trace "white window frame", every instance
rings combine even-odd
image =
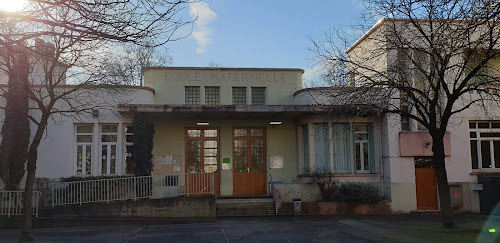
[[[94,141],[93,133],[94,131],[94,125],[92,124],[75,124],[74,129],[75,138],[74,136],[75,146],[74,167],[75,175],[78,176],[92,176],[92,168],[94,168],[93,158],[92,154],[94,151],[93,141]],[[87,174],[86,166],[86,162],[87,148],[88,145],[90,145],[91,151],[91,167],[89,173]],[[80,175],[78,173],[78,147],[82,145],[82,171]],[[92,128],[92,132],[90,133],[79,133],[77,128],[81,126],[91,126]],[[79,135],[86,136],[91,136],[92,140],[89,142],[78,142],[78,137]]]
[[[469,127],[469,132],[470,141],[474,140],[478,142],[476,142],[477,155],[478,169],[472,169],[473,170],[496,170],[500,169],[500,167],[495,167],[495,154],[493,141],[500,141],[500,137],[481,137],[480,134],[481,132],[494,133],[500,133],[500,128],[492,128],[492,123],[500,123],[500,121],[469,121],[468,125]],[[482,160],[481,145],[482,141],[489,141],[490,157],[490,166],[492,167],[487,168],[483,168]],[[489,123],[489,128],[478,128],[478,123]],[[470,137],[470,133],[476,133],[476,138]],[[475,123],[475,128],[470,128],[471,123]],[[472,159],[471,161],[471,168],[472,168]],[[470,145],[469,148],[470,150]]]
[[[100,124],[99,129],[99,157],[98,161],[99,161],[98,166],[100,173],[100,175],[117,175],[118,173],[118,166],[119,168],[118,161],[118,134],[119,124]],[[103,156],[102,151],[103,153],[102,148],[103,146],[107,146],[106,163],[106,172],[110,172],[108,173],[103,173],[102,168],[102,158]],[[111,148],[114,144],[115,148],[115,170],[113,174],[109,173],[111,172]],[[102,141],[102,137],[106,135],[115,135],[116,137],[116,141],[112,142],[104,142]],[[116,126],[116,132],[103,132],[102,130],[103,126],[111,126]]]
[[[370,159],[371,161],[369,150],[369,137],[370,135],[368,129],[369,124],[367,123],[353,123],[354,147],[353,155],[354,153],[353,168],[355,169],[356,173],[370,173]],[[361,170],[358,170],[356,166],[356,147],[358,143],[360,147],[360,156]],[[368,130],[364,131],[355,131],[354,125],[366,125]],[[359,140],[355,140],[356,134],[366,134],[367,139]],[[368,162],[368,168],[365,168],[364,164],[365,153],[367,154]],[[364,144],[368,145],[366,146],[368,150],[364,152]]]

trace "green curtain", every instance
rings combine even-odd
[[[348,123],[332,123],[332,127],[334,150],[334,173],[351,173],[351,152],[350,143],[352,136],[351,137],[350,124]]]
[[[315,164],[315,173],[326,173],[330,172],[329,155],[329,150],[328,127],[328,123],[318,123],[314,125],[314,130]]]

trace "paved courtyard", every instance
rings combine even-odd
[[[457,221],[462,227],[455,229],[447,230],[439,227],[439,217],[431,215],[405,215],[401,216],[365,217],[342,218],[338,217],[271,217],[249,218],[227,218],[208,223],[201,223],[156,225],[103,226],[89,227],[41,228],[34,230],[35,241],[52,242],[200,242],[325,242],[474,242],[481,231],[482,226],[487,218],[475,215],[458,216]],[[0,230],[0,242],[16,242],[19,235],[19,230]],[[500,226],[498,216],[494,225]]]

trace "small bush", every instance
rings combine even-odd
[[[374,204],[379,202],[383,200],[383,198],[380,194],[380,189],[377,185],[366,183],[342,183],[338,188],[332,198],[332,201],[348,203],[353,205],[364,204]]]

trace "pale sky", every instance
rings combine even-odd
[[[312,54],[306,49],[312,46],[308,37],[319,40],[331,26],[341,26],[346,28],[355,23],[363,8],[362,0],[311,0],[307,1],[281,0],[204,0],[187,6],[181,13],[187,15],[185,19],[199,17],[194,25],[192,34],[188,38],[167,44],[173,57],[173,66],[186,66],[201,67],[208,66],[211,61],[223,67],[293,68],[301,68],[307,71],[303,78],[308,79],[312,77],[311,67],[313,64],[310,59]]]

